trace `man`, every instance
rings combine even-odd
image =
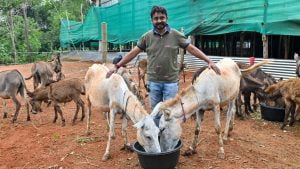
[[[170,28],[170,27],[167,23],[168,18],[166,8],[159,6],[153,6],[151,12],[151,17],[154,28],[143,35],[139,41],[136,47],[133,48],[127,55],[123,57],[121,61],[114,65],[116,67],[108,72],[107,77],[109,77],[112,73],[116,72],[118,68],[132,60],[135,57],[142,51],[146,51],[148,64],[147,68],[148,82],[150,93],[149,92],[151,109],[152,111],[156,104],[162,101],[172,98],[177,95],[178,89],[178,83],[179,79],[177,63],[178,48],[180,47],[186,50],[190,53],[198,58],[203,60],[208,63],[208,67],[214,70],[218,74],[220,74],[220,70],[218,68],[205,54],[193,45],[188,43],[184,35],[176,30]]]

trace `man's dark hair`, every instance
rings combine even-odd
[[[167,11],[164,7],[160,6],[153,6],[151,10],[151,15],[150,13],[151,17],[152,18],[154,14],[154,13],[158,12],[159,13],[165,14],[167,17]]]

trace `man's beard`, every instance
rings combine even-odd
[[[163,30],[166,26],[166,23],[158,23],[160,24],[155,24],[154,27],[159,30]]]

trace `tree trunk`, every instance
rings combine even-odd
[[[8,23],[10,34],[12,45],[13,59],[14,63],[16,63],[17,57],[17,52],[15,42],[14,28],[13,15],[13,10],[12,8],[9,12],[9,19]]]
[[[27,48],[29,59],[30,62],[32,62],[31,51],[32,53],[30,44],[29,39],[29,32],[28,27],[27,16],[26,5],[28,4],[24,3],[26,4],[23,4],[23,11],[24,21],[24,25],[25,37]]]

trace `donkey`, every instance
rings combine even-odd
[[[269,98],[273,98],[280,97],[284,100],[285,106],[285,116],[284,121],[281,127],[282,131],[288,123],[289,114],[291,113],[291,118],[290,123],[289,123],[291,127],[293,125],[298,114],[300,110],[300,79],[298,78],[292,78],[287,80],[281,81],[276,84],[274,84],[264,89],[264,97]],[[296,108],[295,109],[295,110],[292,109]]]
[[[106,160],[110,158],[110,148],[111,140],[115,138],[114,127],[114,122],[116,113],[119,112],[123,113],[122,126],[122,133],[125,138],[125,147],[130,145],[128,141],[127,134],[127,117],[131,119],[137,129],[137,139],[144,148],[146,152],[156,153],[161,151],[158,139],[159,129],[155,124],[152,116],[147,113],[142,105],[135,95],[130,91],[124,80],[122,76],[116,73],[107,78],[106,79],[106,75],[109,70],[106,66],[98,64],[93,64],[88,70],[85,76],[85,81],[86,93],[88,108],[87,133],[89,133],[90,126],[91,106],[97,107],[101,108],[104,112],[109,112],[109,133],[107,145],[105,153],[102,159]]]
[[[24,78],[21,73],[17,70],[7,70],[9,71],[4,71],[0,72],[0,97],[2,98],[3,104],[3,114],[4,114],[3,118],[7,118],[7,112],[6,103],[5,99],[12,99],[16,107],[15,113],[13,118],[12,120],[13,124],[17,119],[21,105],[17,98],[17,94],[20,93],[21,96],[26,105],[27,111],[27,121],[30,121],[29,108],[28,102],[26,100],[26,92],[30,93],[26,86]]]
[[[217,75],[213,70],[209,69],[204,70],[194,82],[194,84],[181,92],[175,98],[157,104],[151,114],[153,116],[158,116],[162,114],[159,125],[161,131],[160,138],[160,143],[162,151],[167,151],[173,149],[177,144],[181,135],[181,122],[183,122],[195,112],[196,112],[196,125],[194,138],[191,146],[185,153],[185,155],[190,155],[195,153],[201,125],[201,123],[205,110],[211,110],[214,112],[215,124],[215,129],[219,139],[219,148],[218,157],[223,159],[225,156],[222,139],[227,140],[229,132],[233,129],[233,123],[235,112],[235,101],[238,95],[240,87],[240,81],[242,74],[253,71],[254,70],[261,65],[265,64],[269,61],[264,61],[256,64],[247,69],[240,69],[236,63],[231,58],[225,58],[220,61],[217,64],[221,71],[221,75]],[[228,105],[227,118],[223,139],[222,136],[220,122],[220,107],[225,105]]]
[[[140,89],[141,81],[142,80],[144,87],[148,92],[148,88],[146,83],[145,80],[147,72],[147,59],[142,59],[142,60],[138,62],[137,73],[138,71],[138,82],[139,80],[138,84],[139,82],[138,86]]]
[[[60,54],[58,53],[56,57],[49,62],[40,61],[35,63],[34,63],[31,69],[31,75],[28,77],[24,79],[28,80],[31,79],[33,76],[33,85],[35,90],[37,88],[40,83],[42,88],[43,87],[44,87],[54,82],[56,82],[53,79],[53,74],[56,73],[56,81],[63,80],[64,76],[62,73],[62,65],[60,59]]]

